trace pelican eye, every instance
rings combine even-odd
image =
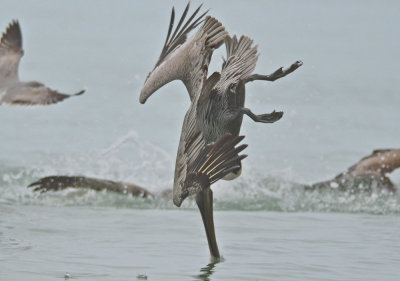
[[[146,82],[151,74],[151,72],[149,72],[146,78]]]

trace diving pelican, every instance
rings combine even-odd
[[[22,46],[22,37],[20,27],[18,21],[12,21],[7,28],[5,33],[3,33],[0,43],[0,104],[21,105],[46,105],[56,103],[70,97],[71,95],[60,93],[47,87],[43,84],[37,81],[23,82],[20,81],[18,75],[18,69],[20,60],[24,53]],[[86,92],[83,90],[73,95],[80,95]]]
[[[187,195],[184,184],[187,174],[187,166],[197,151],[206,144],[215,142],[227,133],[233,136],[238,136],[243,114],[247,114],[258,122],[270,123],[280,120],[282,112],[273,112],[269,114],[256,115],[244,107],[244,83],[256,80],[268,80],[272,81],[284,76],[301,66],[301,62],[297,62],[288,69],[284,70],[282,68],[270,75],[251,75],[258,57],[256,49],[251,47],[251,40],[246,38],[237,42],[236,37],[231,41],[229,36],[222,25],[215,19],[211,17],[206,18],[203,25],[191,38],[187,39],[186,25],[196,27],[203,14],[191,24],[191,20],[196,16],[198,8],[180,31],[179,29],[188,11],[188,4],[178,25],[170,39],[174,18],[174,8],[172,12],[170,24],[166,41],[160,57],[155,67],[146,80],[140,95],[139,101],[143,103],[160,87],[173,80],[182,80],[189,93],[191,104],[185,116],[178,151],[175,170],[173,197],[174,204],[179,207]],[[216,243],[212,215],[212,190],[208,188],[202,190],[196,194],[196,202],[200,210],[206,230],[211,256],[215,258],[221,257]],[[222,74],[215,72],[207,79],[208,67],[213,50],[223,44],[225,40],[228,45],[228,57],[223,66]],[[232,179],[240,175],[241,167],[241,159],[237,157],[237,170],[233,170],[223,179]]]
[[[208,16],[202,21],[207,11],[196,18],[201,6],[197,8],[188,20],[184,23],[189,8],[188,4],[173,33],[175,12],[172,8],[170,23],[165,43],[160,56],[153,70],[148,76],[141,91],[139,101],[144,104],[149,96],[165,84],[174,80],[181,80],[187,88],[190,98],[191,104],[185,116],[177,154],[174,178],[173,195],[173,202],[176,206],[180,207],[184,199],[190,195],[194,195],[204,224],[211,257],[218,259],[220,255],[216,241],[213,218],[213,195],[210,185],[241,167],[237,164],[247,155],[238,155],[247,145],[242,145],[238,147],[230,154],[223,156],[231,158],[230,167],[225,169],[225,173],[218,173],[216,178],[205,178],[202,169],[210,171],[215,168],[207,167],[213,164],[212,158],[208,156],[202,160],[202,164],[198,159],[204,149],[213,143],[232,142],[236,145],[243,137],[233,136],[229,134],[225,134],[211,142],[206,142],[203,134],[198,127],[196,117],[197,104],[206,80],[208,67],[213,51],[224,43],[224,40],[228,35],[221,23],[213,17]],[[201,188],[197,187],[193,181],[195,174],[203,176]],[[187,38],[188,33],[202,23],[202,25],[192,37]]]

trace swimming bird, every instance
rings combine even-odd
[[[38,81],[20,82],[18,74],[19,63],[24,53],[22,46],[22,37],[19,22],[15,20],[8,25],[5,33],[3,33],[0,43],[0,104],[21,105],[46,105],[59,102],[71,96],[71,95],[60,93],[47,87]],[[81,95],[86,91],[83,90],[73,95]]]
[[[306,187],[306,189],[317,189],[328,188],[342,190],[348,190],[357,191],[362,190],[366,191],[381,190],[386,190],[394,193],[396,190],[395,186],[387,175],[389,173],[400,167],[400,149],[377,149],[372,152],[372,154],[365,157],[355,164],[348,168],[346,172],[341,173],[331,180],[317,183]]]
[[[185,23],[184,22],[189,9],[188,3],[173,33],[175,12],[172,8],[170,23],[165,43],[160,56],[153,70],[148,76],[141,91],[139,101],[143,103],[157,90],[165,84],[174,80],[181,80],[186,87],[190,97],[191,104],[185,116],[177,154],[174,178],[173,195],[173,202],[176,206],[180,207],[184,199],[191,195],[195,195],[196,202],[201,214],[207,237],[211,258],[220,258],[219,250],[216,242],[213,217],[213,195],[210,185],[241,167],[237,164],[247,155],[238,155],[247,145],[241,145],[231,153],[223,157],[230,157],[235,162],[230,162],[231,166],[226,168],[224,173],[214,174],[218,177],[199,180],[200,176],[204,174],[203,169],[211,172],[213,162],[209,156],[203,159],[203,163],[197,161],[198,157],[202,154],[202,150],[213,143],[231,141],[225,134],[211,142],[207,142],[202,131],[198,127],[196,113],[198,100],[206,81],[208,68],[213,51],[224,43],[224,40],[228,34],[220,22],[209,15],[202,21],[207,11],[196,18],[201,6],[197,8]],[[195,34],[187,39],[188,33],[197,27],[201,22],[202,24]],[[202,188],[192,186],[193,180],[202,181]],[[234,136],[232,141],[236,144],[244,137]],[[198,174],[197,178],[192,175]]]

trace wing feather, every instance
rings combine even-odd
[[[215,87],[218,89],[218,92],[223,93],[232,85],[237,85],[240,81],[245,79],[250,76],[255,69],[259,54],[258,55],[257,46],[252,47],[253,42],[250,38],[246,36],[241,36],[238,42],[236,36],[231,37],[233,38],[227,37],[225,41],[227,55],[227,59],[224,61],[221,73],[221,77],[220,80]]]
[[[193,20],[198,13],[202,5],[199,6],[186,22],[181,29],[181,26],[185,19],[187,14],[190,7],[190,3],[188,3],[180,19],[180,20],[173,33],[170,37],[174,25],[175,13],[174,7],[173,10],[172,8],[170,23],[168,31],[166,40],[159,58],[155,66],[155,68],[161,64],[169,54],[173,52],[177,48],[185,42],[188,34],[200,24],[202,19],[208,11],[200,15],[197,19],[193,21]]]
[[[191,106],[186,114],[183,126],[176,162],[174,182],[173,193],[173,201],[178,207],[187,195],[187,190],[193,184],[193,180],[198,179],[201,181],[207,180],[202,183],[210,185],[214,183],[228,174],[240,168],[240,161],[247,156],[238,154],[248,145],[242,145],[235,147],[244,137],[242,136],[234,137],[229,134],[227,134],[218,139],[215,143],[207,144],[202,133],[198,128],[196,122],[196,113],[195,106]]]
[[[9,88],[6,92],[4,96],[0,99],[0,103],[6,104],[23,105],[29,106],[38,105],[48,105],[52,104],[57,103],[65,99],[75,95],[80,95],[84,93],[84,90],[72,95],[60,93],[57,91],[46,87],[42,84],[37,82],[31,82]]]
[[[19,23],[16,19],[10,23],[5,32],[2,36],[0,43],[0,81],[18,81],[18,68],[20,60],[23,54],[22,43],[22,37],[20,28]]]
[[[191,170],[190,167],[197,165],[196,160],[201,151],[206,145],[206,143],[202,133],[198,130],[195,117],[196,117],[195,105],[192,104],[186,114],[184,119],[181,136],[179,144],[177,156],[175,170],[173,192],[173,200],[175,204],[179,206],[182,201],[180,196],[183,192],[184,183]]]

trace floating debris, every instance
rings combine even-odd
[[[138,276],[137,274],[137,279],[142,280],[147,280],[147,275],[143,274],[139,274]]]
[[[70,278],[71,278],[71,276],[69,272],[66,272],[64,276],[64,279],[67,280]]]

